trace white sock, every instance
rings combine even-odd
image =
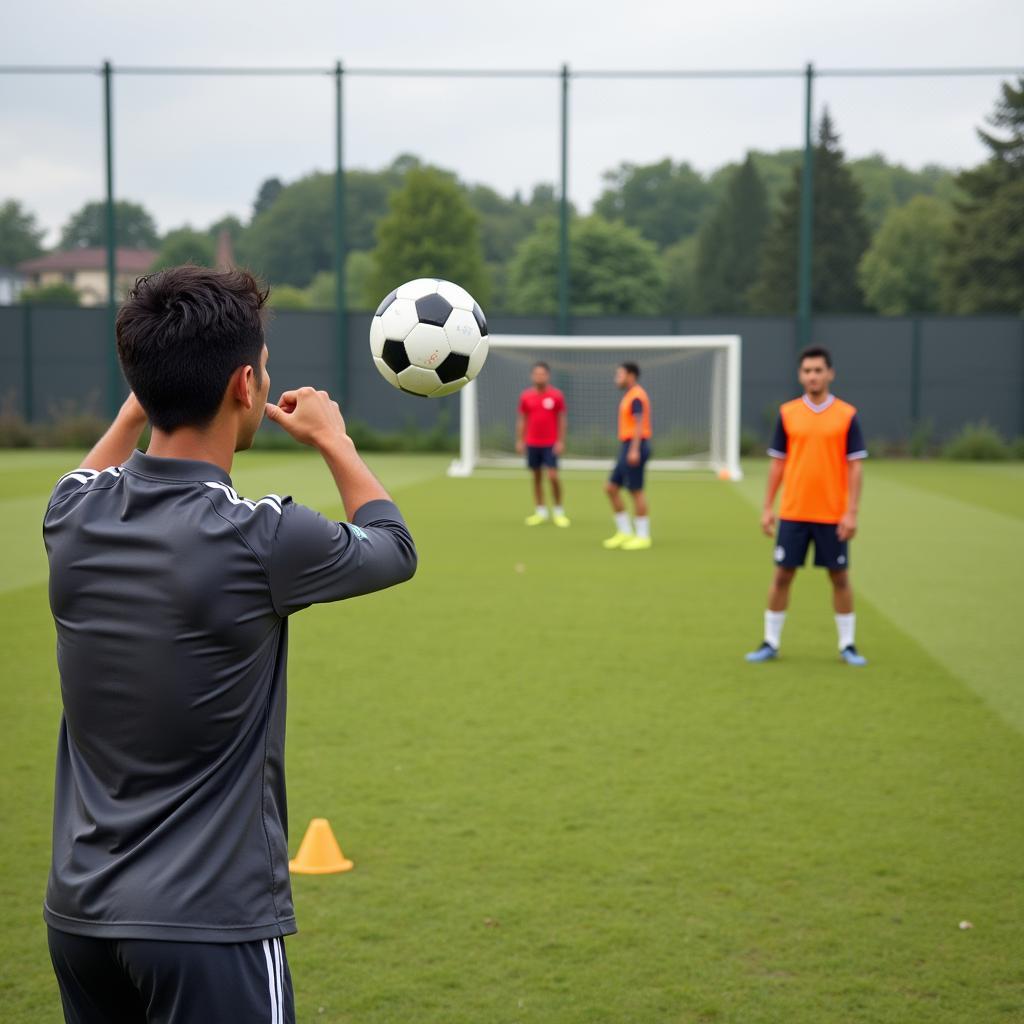
[[[614,518],[617,532],[623,534],[633,534],[632,526],[628,512],[616,512]]]
[[[775,612],[767,609],[764,614],[764,640],[777,650],[781,644],[781,637],[786,615],[786,611]]]
[[[846,614],[835,614],[835,621],[837,629],[839,649],[841,651],[855,643],[855,613],[850,613]]]
[[[537,515],[547,519],[548,514],[548,510],[546,506],[536,506],[535,511]]]
[[[644,539],[649,539],[650,535],[650,524],[648,516],[635,517],[635,528],[637,537]]]
[[[564,508],[560,505],[556,505],[553,510],[555,516],[564,516]]]

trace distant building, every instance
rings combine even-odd
[[[108,300],[107,277],[107,254],[105,248],[78,248],[69,250],[55,251],[38,258],[20,263],[17,269],[27,280],[28,287],[40,287],[57,283],[70,284],[79,294],[82,305],[91,306],[104,304]],[[116,289],[118,298],[123,298],[138,277],[146,273],[157,257],[157,251],[151,250],[118,248],[116,252]]]
[[[21,291],[25,284],[25,278],[20,272],[12,268],[0,266],[0,306],[12,305],[17,301]]]

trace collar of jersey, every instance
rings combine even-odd
[[[835,401],[835,396],[830,394],[827,400],[819,405],[812,402],[805,393],[802,397],[805,404],[813,413],[821,413],[827,410]]]
[[[231,477],[220,466],[203,461],[152,456],[136,450],[124,464],[124,468],[141,476],[157,479],[201,482],[218,481],[231,485]]]

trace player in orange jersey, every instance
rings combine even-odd
[[[618,460],[605,486],[614,512],[615,533],[603,542],[605,549],[643,550],[651,547],[648,504],[643,489],[645,466],[650,456],[651,420],[650,399],[645,389],[638,384],[640,370],[636,363],[625,362],[616,367],[615,383],[624,393],[619,405],[618,418],[618,435],[621,447]],[[634,506],[634,519],[632,525],[620,492],[623,486],[630,491]]]
[[[815,550],[814,564],[827,570],[831,580],[840,655],[847,664],[861,666],[867,661],[856,649],[853,593],[849,578],[849,542],[856,534],[863,465],[867,453],[856,409],[829,393],[835,374],[829,352],[818,345],[804,350],[799,358],[799,379],[805,395],[781,406],[772,445],[767,452],[772,457],[761,520],[762,530],[771,537],[775,527],[774,500],[781,484],[783,490],[774,554],[775,572],[769,592],[763,643],[746,657],[749,662],[771,661],[778,655],[791,585],[797,569],[805,563],[808,547],[813,539]]]

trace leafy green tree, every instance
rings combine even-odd
[[[698,312],[696,276],[698,244],[698,235],[692,235],[664,249],[662,255],[663,269],[665,284],[661,311],[670,315],[678,315]]]
[[[284,185],[278,177],[272,177],[262,181],[253,204],[253,218],[269,210],[284,189]]]
[[[216,258],[216,243],[207,232],[200,232],[186,226],[169,232],[160,245],[157,256],[151,268],[154,271],[189,263],[201,266],[214,267]]]
[[[270,293],[268,301],[271,307],[280,310],[305,310],[310,308],[310,301],[306,290],[297,288],[291,285],[283,284],[272,287]]]
[[[812,309],[816,312],[857,312],[863,309],[863,297],[857,278],[857,267],[869,241],[869,230],[862,211],[863,196],[847,165],[827,110],[821,120],[814,156],[812,287]],[[794,168],[791,186],[784,195],[782,206],[766,236],[758,278],[750,292],[751,307],[754,311],[792,314],[797,308],[800,214],[801,171]]]
[[[56,282],[34,288],[24,288],[20,294],[20,301],[27,304],[65,306],[77,306],[81,303],[79,294],[73,286],[64,282]]]
[[[901,165],[888,163],[882,155],[874,155],[849,162],[850,172],[861,188],[864,195],[864,214],[873,233],[880,228],[890,210],[904,205],[916,196],[933,196],[949,204],[961,196],[955,182],[955,172],[936,165],[927,165],[919,171],[913,171]]]
[[[0,207],[0,266],[14,267],[19,263],[39,256],[42,252],[42,241],[46,231],[38,225],[34,214],[24,208],[18,200],[8,199]]]
[[[239,241],[245,232],[245,226],[239,218],[232,214],[227,214],[210,225],[206,232],[216,243],[220,236],[221,231],[226,230],[233,245],[237,245]]]
[[[571,309],[574,314],[655,314],[662,309],[665,287],[664,271],[656,247],[631,227],[593,215],[571,221],[569,234],[570,254],[569,266]],[[518,248],[509,268],[509,310],[518,313],[551,314],[558,309],[558,221],[546,218]]]
[[[269,208],[254,218],[238,246],[239,260],[275,284],[290,284],[304,288],[317,272],[331,269],[333,257],[333,180],[330,174],[314,173],[285,187]]]
[[[749,151],[745,159],[751,159],[765,189],[769,206],[773,213],[781,208],[783,196],[791,184],[794,168],[801,168],[803,151],[799,149],[785,149],[772,152],[766,152],[754,150]],[[741,163],[729,163],[712,172],[708,180],[714,206],[720,204],[724,199],[731,181],[744,164]]]
[[[874,237],[859,266],[859,279],[868,305],[882,314],[893,315],[937,311],[940,307],[940,283],[939,270],[941,255],[950,239],[953,212],[950,206],[933,197],[917,195],[905,205],[893,208]]]
[[[119,200],[114,203],[116,243],[118,247],[133,249],[156,249],[159,244],[159,235],[155,220],[142,205],[126,200]],[[58,248],[63,250],[101,247],[106,245],[106,203],[99,201],[93,201],[86,204],[72,216],[62,230]]]
[[[712,201],[712,191],[701,175],[686,163],[675,164],[668,158],[648,166],[625,163],[603,175],[607,187],[594,205],[594,212],[608,220],[620,220],[662,249],[695,231]]]
[[[431,167],[417,167],[407,171],[402,188],[392,195],[387,216],[380,221],[377,228],[378,244],[373,253],[374,271],[369,280],[370,291],[382,297],[405,281],[420,277],[446,278],[460,284],[484,304],[489,295],[478,216],[451,175]]]
[[[770,218],[767,194],[758,172],[750,154],[730,181],[727,192],[708,221],[703,225],[698,234],[695,281],[697,309],[711,313],[744,312],[748,309],[747,294],[757,275],[761,249]]]
[[[979,130],[979,136],[990,152],[989,159],[977,168],[963,172],[956,181],[966,196],[958,205],[951,239],[942,267],[943,305],[946,310],[957,313],[992,312],[1024,313],[1024,131],[1024,75],[1014,83],[1003,82],[995,111],[989,121],[994,132]]]

